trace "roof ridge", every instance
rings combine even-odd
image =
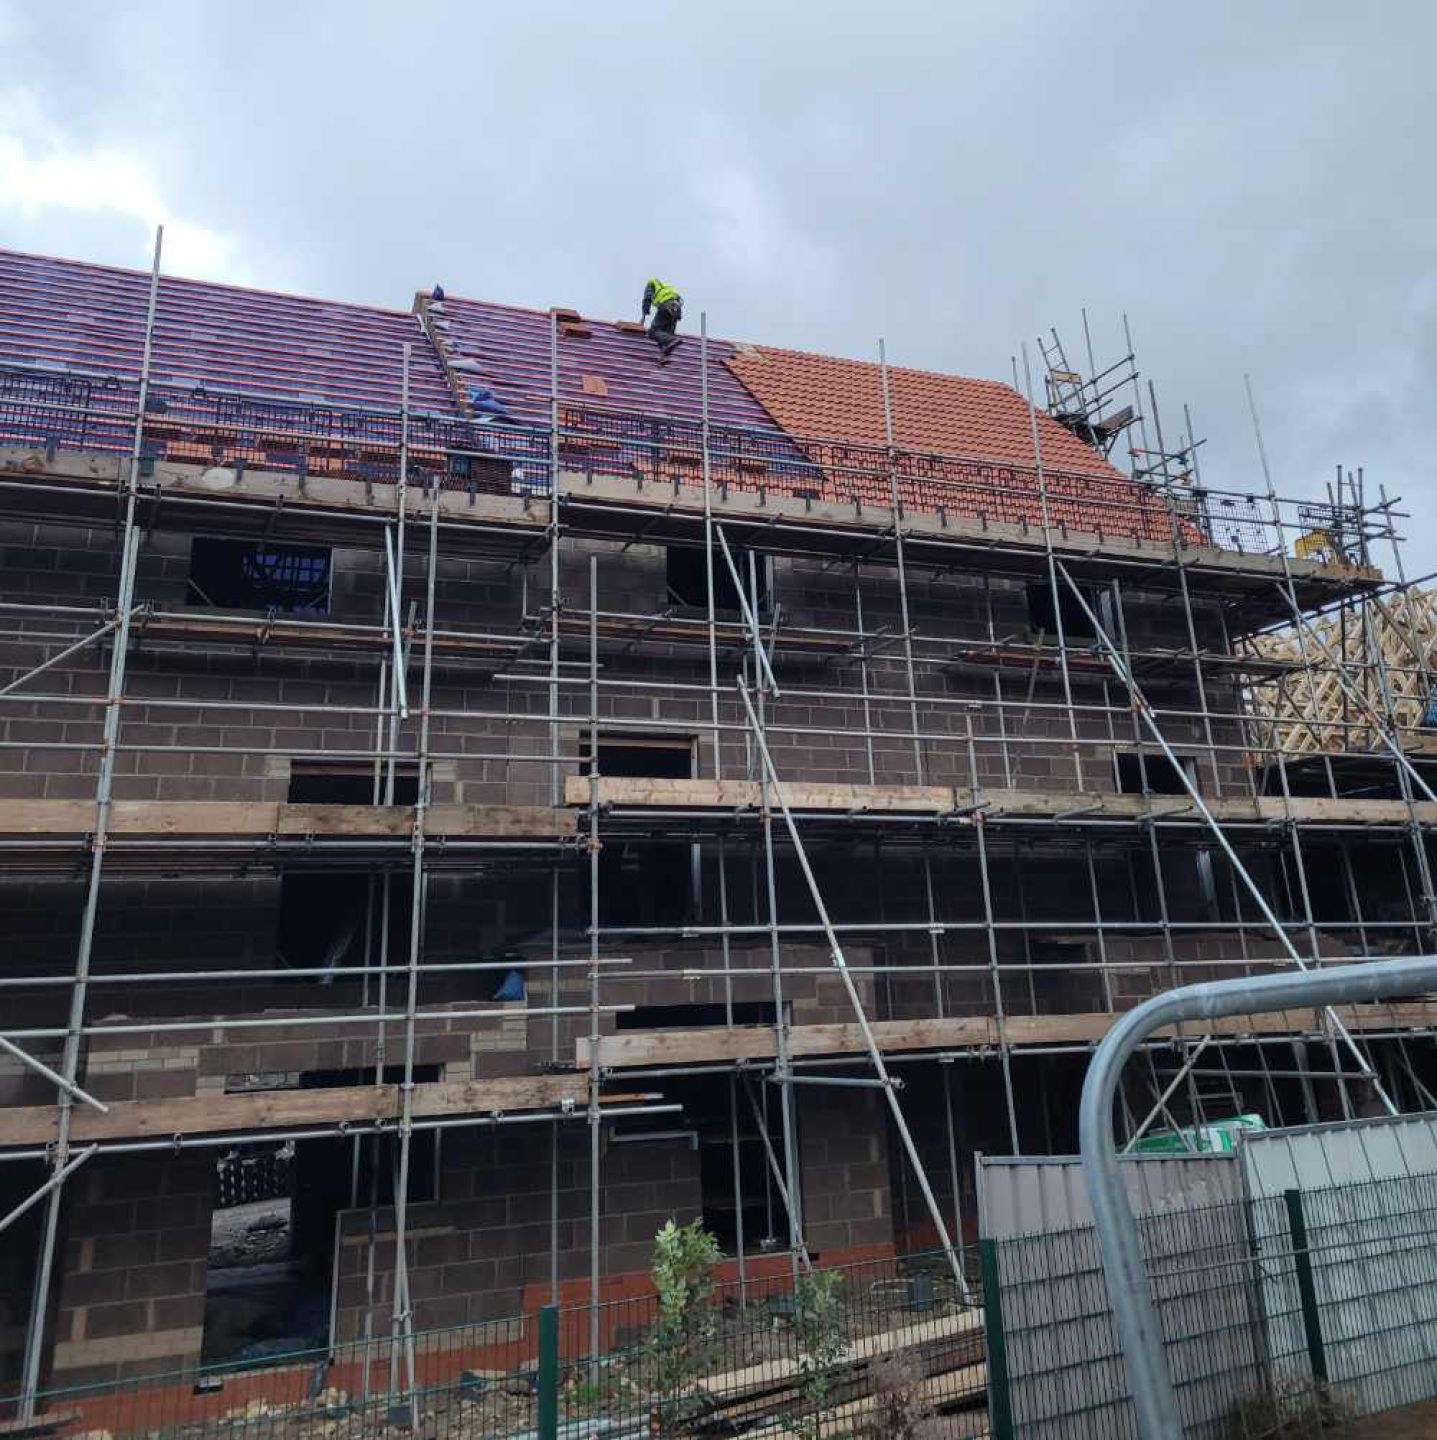
[[[444,295],[444,304],[455,302],[472,306],[498,310],[545,320],[556,310],[572,309],[572,307],[552,306],[542,309],[535,307],[479,298],[452,293],[446,287]],[[581,322],[614,327],[622,323],[625,317],[615,317],[598,315],[575,310]],[[735,350],[742,348],[756,349],[761,348],[752,342],[728,339],[710,334],[707,338],[711,345],[725,346]]]

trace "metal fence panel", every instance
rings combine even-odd
[[[806,1279],[797,1283],[788,1255],[749,1256],[745,1281],[721,1281],[680,1327],[664,1330],[653,1290],[598,1305],[598,1353],[589,1350],[593,1312],[583,1297],[560,1306],[541,1323],[538,1312],[417,1333],[393,1342],[387,1315],[373,1339],[267,1357],[260,1363],[199,1366],[124,1382],[54,1389],[40,1396],[39,1409],[92,1436],[104,1431],[115,1440],[363,1440],[414,1433],[432,1440],[509,1436],[538,1440],[541,1421],[567,1440],[646,1440],[653,1434],[846,1434],[882,1426],[895,1403],[943,1415],[955,1433],[977,1431],[987,1382],[982,1312],[963,1300],[945,1254],[930,1252],[860,1261],[827,1270],[834,1302],[825,1327],[805,1320]],[[15,1399],[0,1392],[0,1432],[15,1410]],[[825,1329],[837,1348],[821,1355],[812,1337]],[[541,1364],[555,1389],[539,1393]]]
[[[980,1157],[978,1166],[980,1229],[988,1238],[1019,1243],[998,1246],[1014,1423],[1024,1437],[1134,1437],[1136,1433],[1080,1164],[1076,1157]],[[1241,1198],[1240,1174],[1233,1155],[1209,1153],[1189,1156],[1131,1156],[1123,1171],[1134,1213],[1144,1216],[1203,1210],[1179,1222],[1143,1230],[1172,1365],[1185,1410],[1199,1426],[1230,1406],[1237,1377],[1250,1377],[1257,1362],[1245,1272],[1246,1236],[1230,1211],[1212,1210]],[[1188,1263],[1204,1243],[1212,1270]],[[1220,1278],[1219,1271],[1235,1263],[1239,1273]]]
[[[1246,1192],[1255,1198],[1281,1194],[1289,1188],[1312,1189],[1390,1179],[1437,1172],[1437,1114],[1428,1113],[1244,1134],[1238,1152]]]
[[[981,1234],[993,1240],[1091,1225],[1092,1218],[1078,1157],[978,1157],[978,1200]],[[1130,1156],[1123,1172],[1135,1214],[1145,1214],[1228,1203],[1242,1198],[1241,1177],[1235,1157],[1224,1153],[1207,1153],[1188,1156]]]
[[[995,1246],[1002,1301],[1010,1394],[1015,1433],[1031,1440],[1138,1440],[1095,1232],[1090,1226],[1002,1239]],[[1237,1396],[1259,1382],[1263,1363],[1263,1327],[1250,1277],[1250,1248],[1244,1206],[1232,1203],[1204,1208],[1174,1208],[1170,1203],[1184,1192],[1163,1186],[1161,1170],[1152,1168],[1152,1194],[1170,1207],[1139,1219],[1142,1242],[1187,1434],[1215,1435]],[[1234,1173],[1217,1158],[1212,1176]],[[1150,1171],[1147,1161],[1130,1167],[1135,1175]],[[1055,1166],[1054,1186],[1063,1179]]]
[[[1307,1225],[1317,1302],[1329,1380],[1348,1394],[1362,1414],[1437,1396],[1437,1259],[1432,1248],[1437,1212],[1437,1115],[1425,1114],[1322,1125],[1244,1137],[1238,1153],[1246,1190],[1256,1200],[1299,1189]],[[1261,1283],[1270,1313],[1270,1343],[1275,1350],[1301,1352],[1301,1325],[1293,1282],[1263,1270]],[[1263,1233],[1263,1211],[1255,1209],[1255,1243],[1261,1256],[1285,1246],[1286,1235]]]
[[[1433,1246],[1437,1199],[1437,1175],[1345,1188],[1302,1196],[1329,1379],[1350,1395],[1361,1412],[1369,1413],[1437,1395],[1437,1253]]]

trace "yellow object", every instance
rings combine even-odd
[[[1295,555],[1299,558],[1312,558],[1324,555],[1333,559],[1338,559],[1341,553],[1330,531],[1323,529],[1317,529],[1302,535],[1295,541],[1294,548]]]
[[[656,279],[652,279],[647,283],[652,292],[651,297],[653,305],[657,307],[665,302],[679,298],[679,292],[673,287]]]

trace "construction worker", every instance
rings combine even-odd
[[[661,360],[666,360],[672,351],[680,342],[676,334],[677,323],[682,317],[682,297],[675,288],[655,278],[651,278],[646,284],[643,295],[641,319],[647,321],[651,307],[656,312],[648,333],[660,350]]]

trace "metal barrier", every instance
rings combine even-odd
[[[1139,1240],[1113,1142],[1112,1119],[1116,1088],[1123,1065],[1148,1035],[1168,1023],[1264,1013],[1293,1006],[1324,1005],[1326,1021],[1354,1052],[1355,1046],[1330,1006],[1335,1004],[1430,992],[1437,984],[1437,957],[1421,956],[1310,970],[1292,952],[1300,971],[1186,986],[1154,996],[1123,1015],[1100,1043],[1085,1078],[1079,1120],[1085,1180],[1114,1300],[1114,1311],[1143,1436],[1166,1440],[1179,1434],[1169,1371],[1140,1252]]]
[[[1174,1434],[1245,1437],[1288,1432],[1254,1428],[1252,1418],[1276,1402],[1364,1415],[1437,1396],[1437,1174],[1297,1192],[1256,1200],[1142,1216],[1136,1221],[1143,1264],[1172,1382],[1169,1419]],[[982,1242],[990,1354],[990,1413],[994,1440],[1034,1435],[1097,1440],[1153,1435],[1135,1417],[1096,1230],[1089,1227]]]

